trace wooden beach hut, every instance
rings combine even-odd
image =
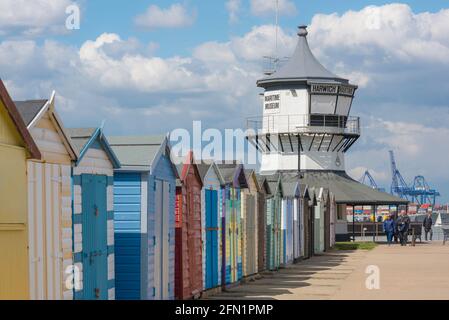
[[[257,178],[259,186],[258,198],[257,202],[258,204],[257,211],[258,209],[257,218],[257,227],[258,239],[257,243],[258,249],[258,272],[263,272],[266,268],[266,230],[267,202],[267,198],[271,195],[271,191],[267,180],[265,176],[257,175]]]
[[[312,187],[307,187],[308,201],[306,200],[306,196],[304,196],[304,214],[303,218],[304,228],[304,244],[303,257],[308,258],[312,257],[314,253],[315,243],[314,229],[315,219],[315,209],[317,202],[316,189]]]
[[[221,285],[221,275],[222,259],[221,255],[222,245],[222,214],[223,210],[222,195],[222,186],[224,186],[224,181],[222,176],[218,167],[213,161],[209,163],[201,163],[197,165],[203,183],[203,187],[201,192],[202,220],[202,234],[203,282],[203,289],[206,290],[217,287]]]
[[[75,274],[75,282],[79,282],[79,285],[75,285],[74,298],[88,300],[115,300],[114,242],[113,171],[120,167],[120,163],[110,146],[101,128],[78,128],[67,130],[79,155],[78,159],[73,170],[73,220],[74,226],[73,231]]]
[[[266,254],[267,270],[275,270],[279,268],[281,264],[281,216],[283,192],[280,174],[273,174],[266,177],[268,183],[271,191],[272,192],[270,196],[267,200],[266,227]]]
[[[7,299],[26,299],[30,297],[29,291],[28,229],[29,225],[27,211],[28,198],[27,189],[27,158],[40,159],[41,155],[37,146],[28,131],[24,122],[3,83],[0,78],[0,210],[0,300]]]
[[[314,254],[318,254],[325,251],[325,243],[328,238],[326,235],[327,234],[326,229],[326,223],[328,194],[328,190],[324,188],[320,187],[315,189],[317,197],[317,204],[315,205],[314,220]]]
[[[305,237],[306,229],[306,215],[308,215],[310,211],[310,196],[308,186],[300,184],[299,189],[300,196],[297,200],[298,211],[297,209],[298,216],[295,218],[294,239],[294,260],[302,259],[306,258],[305,249],[306,235]],[[296,230],[299,234],[295,235]],[[300,226],[296,228],[296,224]]]
[[[257,273],[258,271],[258,225],[258,196],[260,192],[260,189],[255,170],[251,169],[245,169],[244,172],[248,184],[248,188],[242,190],[242,231],[243,235],[242,250],[243,254],[242,259],[243,276],[246,277]]]
[[[122,136],[120,137],[108,137],[111,147],[121,163],[121,168],[114,169],[114,223],[115,245],[115,282],[116,300],[151,300],[174,299],[175,230],[175,195],[177,171],[170,158],[170,148],[167,136]]]
[[[177,165],[179,179],[178,180],[176,191],[176,216],[175,225],[176,229],[175,270],[175,297],[178,299],[186,299],[197,298],[203,290],[202,261],[201,210],[201,192],[203,185],[198,168],[194,160],[193,153],[191,150],[181,165]]]
[[[297,256],[295,256],[295,248],[299,246],[300,237],[299,210],[298,204],[301,193],[298,177],[294,175],[283,174],[281,179],[283,192],[282,207],[282,220],[281,224],[282,236],[282,264],[292,264]]]
[[[243,165],[237,162],[231,163],[217,164],[225,182],[225,186],[223,190],[224,214],[222,240],[223,244],[222,261],[223,266],[222,275],[222,285],[224,286],[238,282],[243,277],[242,258],[242,241],[241,208],[241,190],[248,187]]]
[[[338,206],[336,202],[335,194],[331,192],[329,192],[330,197],[329,198],[330,217],[330,221],[329,232],[330,233],[329,246],[330,248],[334,247],[334,246],[336,242],[336,232],[337,214],[337,210]]]
[[[72,198],[71,173],[72,164],[77,160],[77,153],[74,148],[61,120],[55,109],[55,93],[53,92],[49,100],[15,101],[17,108],[32,137],[37,145],[41,154],[41,159],[28,160],[27,168],[28,184],[28,210],[29,264],[30,298],[41,300],[73,300],[73,277],[72,208],[71,204]]]

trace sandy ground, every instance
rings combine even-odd
[[[264,272],[259,279],[237,286],[207,299],[243,300],[248,299],[291,299],[295,300],[338,299],[449,299],[449,244],[443,247],[440,241],[436,243],[425,243],[407,247],[380,245],[372,251],[336,251],[327,253],[274,272]],[[372,270],[378,270],[379,277],[375,280],[374,275],[365,273],[370,265]],[[367,289],[366,282],[369,276],[371,286],[379,285],[379,289]]]

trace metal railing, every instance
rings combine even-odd
[[[360,117],[349,117],[338,115],[305,114],[297,115],[292,114],[290,115],[268,115],[256,117],[251,117],[247,118],[247,129],[263,134],[272,133],[292,133],[296,132],[301,133],[326,133],[343,134],[360,135]]]

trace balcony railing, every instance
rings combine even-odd
[[[341,134],[354,135],[360,135],[360,117],[349,117],[337,115],[308,114],[308,115],[300,114],[302,115],[268,115],[257,117],[253,117],[247,118],[247,129],[253,130],[257,133],[267,134],[268,133],[320,133]]]

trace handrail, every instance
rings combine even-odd
[[[300,132],[298,133],[317,132],[343,133],[347,134],[360,135],[360,118],[353,116],[348,117],[339,115],[306,114],[291,114],[289,115],[270,115],[251,117],[247,117],[247,129],[257,131],[255,132],[271,133]]]

